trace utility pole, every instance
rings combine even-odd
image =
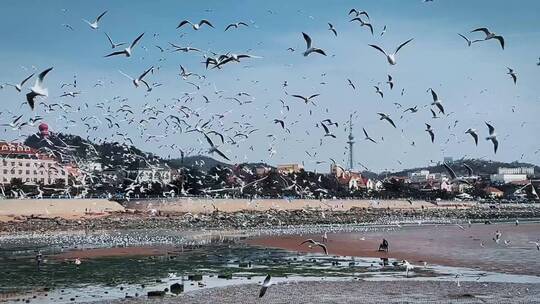
[[[354,143],[353,129],[352,114],[350,115],[349,126],[349,134],[347,144],[348,142],[349,148],[349,170],[352,171],[354,166],[354,157],[353,153]]]

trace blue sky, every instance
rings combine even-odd
[[[233,158],[233,162],[262,161],[273,164],[303,162],[308,169],[328,171],[328,163],[317,165],[315,161],[328,161],[331,157],[345,164],[347,131],[343,128],[350,114],[354,113],[356,159],[374,171],[412,167],[442,160],[443,156],[484,158],[505,161],[520,160],[540,164],[540,142],[534,139],[539,130],[540,97],[538,90],[540,67],[536,65],[540,56],[540,1],[437,1],[432,2],[385,0],[379,1],[22,1],[3,1],[0,15],[3,46],[0,50],[0,82],[17,83],[30,73],[54,66],[45,81],[50,93],[45,103],[66,103],[74,107],[89,104],[77,113],[47,112],[39,106],[33,114],[27,106],[20,106],[25,96],[8,86],[0,90],[2,121],[8,123],[13,115],[42,115],[53,130],[74,133],[91,139],[110,138],[116,132],[101,124],[97,131],[88,132],[80,119],[88,115],[95,115],[103,120],[104,111],[94,107],[102,101],[115,110],[121,106],[113,97],[120,96],[127,98],[139,120],[145,103],[165,109],[185,92],[194,92],[194,88],[178,76],[180,63],[189,70],[206,76],[206,80],[189,79],[202,87],[187,106],[198,111],[200,117],[189,117],[189,122],[208,119],[217,113],[228,113],[224,120],[212,124],[214,129],[232,136],[239,128],[236,122],[249,123],[258,130],[243,143],[222,145],[221,149]],[[147,136],[164,134],[163,124],[157,125],[158,120],[151,123],[141,136],[137,128],[120,120],[120,132],[129,134],[140,148],[164,156],[179,157],[179,150],[162,146],[174,144],[194,154],[206,152],[207,146],[196,133],[177,133],[146,142]],[[155,45],[168,48],[168,41],[219,53],[247,53],[264,57],[224,66],[221,70],[205,70],[200,54],[161,52]],[[145,35],[131,57],[102,58],[111,50],[103,32],[109,33],[115,41],[129,42],[141,33]],[[478,38],[482,36],[467,33],[476,27],[487,27],[506,37],[505,51],[493,40],[468,46],[456,33]],[[118,70],[135,76],[151,66],[160,67],[148,80],[164,84],[148,94],[141,88],[136,89]],[[415,39],[399,52],[397,65],[389,66],[383,56],[367,45],[373,43],[390,50],[409,38]],[[352,7],[369,12],[375,32],[373,37],[366,28],[350,22],[347,13]],[[429,86],[436,90],[450,116],[435,120],[431,119]],[[329,57],[313,54],[306,58],[300,54],[305,47],[301,32],[309,33],[315,46],[325,49]],[[494,156],[491,144],[482,139],[488,134],[483,121],[489,121],[496,127],[500,140],[499,152]],[[241,91],[251,93],[255,102],[240,106],[213,93],[216,89],[225,91],[222,96],[231,97]],[[194,31],[188,27],[174,29],[182,19],[196,20],[209,19],[215,27]],[[58,98],[65,90],[59,87],[70,80],[76,75],[81,95],[75,98]],[[329,117],[341,125],[333,130],[337,138],[323,138],[323,129],[314,127],[317,122]],[[19,131],[5,129],[3,138],[10,140],[33,133],[36,127],[30,126]],[[284,92],[291,94],[321,94],[315,99],[317,106],[305,105]],[[108,10],[97,31],[90,29],[81,19],[92,20],[104,10]],[[397,130],[378,120],[377,112],[389,113],[397,125]],[[464,132],[470,127],[478,129],[481,138],[478,148]],[[248,22],[250,27],[224,32],[225,25],[240,21]],[[431,123],[436,133],[435,145],[430,142],[423,123]],[[292,133],[286,133],[271,121],[284,118]],[[376,145],[363,140],[362,126],[380,143]],[[505,66],[513,67],[518,74],[518,84],[514,86]],[[391,91],[385,83],[387,74],[394,76],[395,88]],[[419,113],[401,116],[404,109],[417,105]],[[374,85],[379,85],[386,94],[383,100],[375,93]],[[336,38],[328,29],[327,22],[333,23],[339,33]],[[282,109],[280,99],[290,106],[290,112]],[[355,82],[356,90],[347,85],[347,78]],[[92,87],[99,80],[106,84],[101,87]],[[210,97],[211,103],[205,104],[202,95]],[[381,38],[380,33],[385,24],[388,30]],[[67,30],[62,24],[70,24],[75,31]],[[33,78],[25,87],[24,94],[33,83]],[[400,103],[404,108],[398,109],[393,103]],[[286,51],[291,46],[296,52]]]

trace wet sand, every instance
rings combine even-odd
[[[297,304],[312,303],[538,303],[540,298],[540,284],[519,284],[497,283],[462,282],[460,288],[453,282],[385,281],[351,281],[349,282],[305,282],[282,284],[271,286],[263,298],[258,298],[260,287],[256,284],[207,289],[191,292],[175,297],[153,298],[141,298],[110,301],[104,301],[99,303],[191,303],[195,304],[218,303],[242,304],[247,303],[293,303]]]
[[[50,256],[55,259],[68,260],[77,258],[82,259],[92,259],[106,257],[118,257],[141,256],[163,256],[169,254],[177,254],[181,252],[181,248],[162,246],[156,246],[154,247],[126,247],[104,248],[82,249],[72,250],[59,254]]]
[[[490,225],[476,224],[463,230],[456,225],[437,225],[382,229],[363,233],[359,232],[345,233],[329,233],[327,246],[330,255],[404,259],[415,264],[423,264],[424,261],[430,264],[459,267],[465,267],[488,271],[540,276],[540,253],[533,244],[529,243],[540,238],[540,223],[530,223],[517,226],[513,224],[498,224]],[[247,244],[311,253],[322,253],[322,249],[318,247],[310,249],[307,244],[299,246],[302,241],[309,238],[322,242],[322,235],[311,235],[297,235],[271,236],[255,238],[246,241]],[[387,239],[390,245],[389,253],[376,251],[383,238]],[[503,234],[499,245],[493,241],[496,230],[500,230]],[[504,240],[510,241],[509,245],[504,245]]]

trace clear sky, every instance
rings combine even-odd
[[[191,154],[206,153],[208,145],[198,133],[171,132],[162,121],[168,114],[183,115],[168,105],[187,105],[198,114],[185,119],[192,124],[210,119],[213,115],[227,113],[223,120],[214,119],[211,129],[231,136],[240,131],[257,129],[246,141],[239,137],[236,144],[226,143],[219,148],[235,162],[304,163],[307,168],[326,171],[329,158],[346,163],[347,119],[354,112],[355,155],[357,160],[373,171],[407,168],[442,160],[443,156],[484,158],[505,161],[519,160],[539,164],[540,102],[539,88],[540,68],[537,64],[540,56],[540,1],[439,0],[424,4],[421,0],[333,1],[43,1],[6,0],[1,3],[0,17],[2,44],[0,51],[0,83],[17,83],[33,72],[55,67],[45,80],[50,96],[43,102],[70,104],[72,109],[47,112],[42,104],[33,112],[23,103],[34,78],[28,82],[21,93],[7,86],[0,90],[2,124],[23,113],[26,120],[35,115],[43,116],[52,130],[77,134],[92,139],[123,140],[116,132],[127,134],[139,148],[164,156],[179,157],[178,146]],[[263,57],[225,65],[222,69],[205,69],[201,53],[170,52],[168,42],[200,48],[205,52],[249,54]],[[104,118],[108,112],[95,106],[104,102],[112,114],[125,103],[132,107],[137,122],[150,114],[141,114],[145,103],[166,111],[142,130],[116,113],[120,129],[109,129]],[[112,50],[103,32],[107,32],[116,42],[130,42],[141,33],[146,32],[131,58],[119,57],[103,58]],[[483,34],[468,32],[476,27],[487,27],[506,38],[505,51],[493,40],[473,44],[470,48],[457,32],[474,39],[481,39]],[[119,71],[135,76],[151,66],[158,68],[146,81],[162,84],[147,94],[142,87],[136,88]],[[350,22],[347,13],[353,7],[368,12],[375,31],[373,37],[367,28]],[[376,44],[390,51],[411,37],[415,39],[398,53],[396,66],[389,66],[383,55],[367,45]],[[435,89],[450,116],[431,119],[431,96],[426,90],[431,87]],[[309,33],[315,46],[324,49],[328,55],[301,56],[305,46],[301,32]],[[494,155],[491,143],[484,140],[487,133],[485,120],[495,125],[500,141],[499,151]],[[195,31],[190,27],[175,28],[182,19],[197,21],[204,18],[216,26]],[[20,130],[2,129],[4,139],[13,140],[35,132],[36,126],[28,126]],[[337,138],[323,137],[324,131],[314,125],[326,118],[339,122],[339,128],[331,128]],[[180,63],[190,71],[207,77],[203,80],[188,78],[201,88],[197,90],[178,75]],[[92,114],[102,121],[97,130],[88,130],[81,119]],[[242,91],[249,93],[254,102],[240,106],[230,98]],[[307,105],[285,93],[303,95],[320,94],[313,105]],[[464,131],[476,127],[481,138],[478,148]],[[96,31],[80,19],[92,20],[107,9]],[[377,112],[389,113],[395,122],[397,129],[378,119]],[[224,31],[227,24],[241,21],[248,23],[249,27]],[[435,144],[430,142],[424,123],[432,124],[436,136]],[[185,92],[194,93],[192,101],[177,103],[172,98],[181,98]],[[507,65],[516,71],[519,81],[514,85],[506,69]],[[61,88],[62,83],[71,82],[76,74],[78,88]],[[58,96],[69,90],[82,91],[76,98]],[[363,141],[363,126],[378,143]],[[290,134],[272,122],[277,118],[285,121]],[[386,83],[387,74],[393,75],[395,86],[391,91]],[[328,29],[328,21],[339,31],[336,38]],[[403,114],[403,110],[416,105],[419,112]],[[384,91],[384,100],[375,93],[375,84]],[[148,140],[148,135],[162,135],[168,135]],[[351,78],[356,91],[346,83]],[[291,110],[283,109],[280,98]],[[121,103],[115,96],[129,99]],[[203,94],[212,101],[205,104]],[[386,24],[387,29],[382,37],[380,33]],[[100,80],[104,86],[93,87]]]

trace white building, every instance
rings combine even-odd
[[[10,184],[13,178],[20,179],[23,183],[32,184],[36,184],[40,183],[45,185],[49,185],[61,180],[67,185],[69,174],[67,168],[63,165],[59,163],[54,159],[44,155],[29,147],[19,143],[0,142],[0,184]]]
[[[534,167],[527,167],[509,168],[501,167],[499,168],[498,169],[498,174],[501,175],[515,175],[524,174],[528,176],[534,176],[535,172],[534,171]]]
[[[492,174],[490,177],[491,182],[496,183],[507,183],[521,181],[525,181],[528,179],[526,174]]]

